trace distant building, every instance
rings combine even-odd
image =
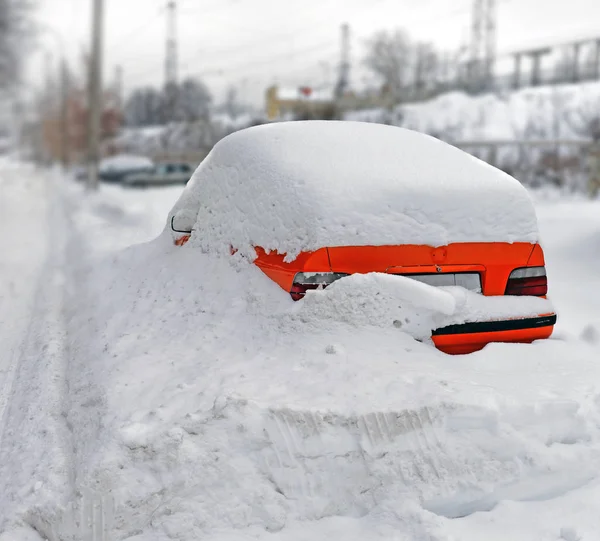
[[[380,107],[390,107],[393,103],[389,94],[384,89],[376,93],[356,93],[352,91],[347,92],[341,98],[336,99],[334,89],[315,89],[306,86],[289,89],[280,88],[276,85],[268,88],[266,92],[266,111],[268,120],[287,119],[329,119],[340,118],[343,112],[353,110]]]
[[[266,96],[266,108],[267,118],[270,120],[290,118],[325,118],[328,116],[335,116],[335,102],[333,90],[317,90],[310,87],[299,87],[291,89],[281,89],[275,85],[267,89]]]

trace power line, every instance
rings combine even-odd
[[[320,42],[298,49],[291,51],[287,51],[250,61],[244,61],[228,65],[224,67],[220,64],[207,65],[203,71],[194,73],[198,76],[204,77],[217,75],[218,76],[233,70],[240,70],[245,73],[245,68],[266,65],[270,64],[275,61],[280,61],[312,53],[316,51],[320,51],[329,46],[337,47],[336,41],[332,39],[327,39],[329,40]],[[153,68],[142,72],[134,73],[132,77],[142,77],[157,70]],[[190,64],[182,64],[183,69],[187,68]]]
[[[246,53],[257,48],[257,46],[272,43],[281,38],[288,38],[302,33],[307,28],[307,22],[301,26],[287,29],[280,32],[265,35],[261,30],[261,38],[257,40],[253,40],[222,49],[209,49],[210,45],[207,44],[195,50],[191,55],[194,59],[202,52],[212,55],[225,56],[242,52]],[[326,24],[322,22],[320,24],[321,28],[330,27],[329,23]],[[312,29],[316,25],[311,25]]]
[[[196,72],[197,76],[205,77],[222,76],[233,71],[240,71],[244,73],[257,73],[256,68],[300,55],[307,54],[322,48],[324,44],[320,43],[293,51],[289,51],[256,60],[237,62],[223,66],[224,62],[213,63],[207,66],[200,72]],[[284,33],[280,33],[242,44],[215,51],[206,51],[212,57],[217,56],[217,58],[240,54],[246,55],[251,51],[257,49],[262,45],[274,41],[275,37],[279,35],[283,37],[293,35],[293,31],[288,30]],[[461,14],[467,14],[470,9],[466,6],[461,6],[433,18],[429,16],[421,20],[428,23],[440,19],[446,19]],[[157,70],[151,69],[134,75],[134,77],[142,77]],[[419,23],[413,20],[409,22],[409,27]],[[198,49],[193,56],[197,56],[203,49]],[[332,41],[328,40],[324,46],[332,45]],[[210,6],[222,6],[222,3],[215,3]],[[187,69],[192,61],[183,64]]]
[[[323,51],[324,47],[329,45],[333,45],[337,48],[335,41],[327,40],[326,42],[322,42],[305,48],[293,51],[288,51],[280,54],[272,55],[269,57],[247,62],[248,61],[241,62],[236,64],[230,65],[225,69],[215,66],[197,74],[203,76],[214,74],[221,75],[224,73],[235,70],[244,72],[244,68],[261,66],[270,64],[276,61],[280,61],[311,53],[317,51]]]
[[[135,37],[139,36],[141,32],[149,27],[149,25],[163,15],[167,7],[163,5],[159,7],[157,11],[147,18],[140,25],[136,27],[124,37],[111,45],[106,50],[111,51],[121,46],[126,43],[131,42]]]

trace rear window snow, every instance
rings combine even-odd
[[[178,211],[192,212],[196,216],[195,233],[191,240],[208,251],[223,251],[233,247],[250,256],[255,246],[288,254],[289,260],[301,252],[328,246],[419,244],[438,246],[454,242],[538,242],[538,233],[534,207],[527,192],[517,180],[456,148],[429,136],[397,127],[355,122],[308,121],[279,123],[255,127],[237,132],[220,141],[199,167],[169,216]]]

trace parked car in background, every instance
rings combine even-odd
[[[126,175],[122,181],[123,185],[134,187],[157,186],[161,185],[184,184],[188,182],[193,172],[193,168],[189,165],[185,163],[162,163],[150,168],[141,171]]]
[[[143,156],[124,154],[120,154],[101,160],[99,166],[99,177],[102,182],[118,183],[122,182],[125,177],[130,174],[144,172],[153,169],[154,165],[152,161],[148,158]]]

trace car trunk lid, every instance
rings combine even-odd
[[[513,269],[527,266],[530,257],[536,245],[528,243],[457,243],[439,247],[420,245],[336,247],[327,248],[331,271],[345,274],[377,272],[406,275],[433,285],[461,285],[472,290],[478,289],[486,295],[504,295],[508,278]],[[479,277],[479,289],[476,285]]]

